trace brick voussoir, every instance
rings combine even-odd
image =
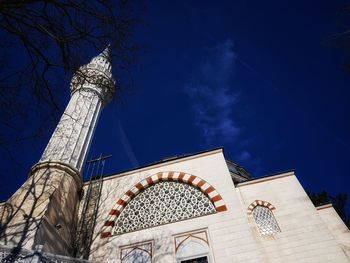
[[[105,221],[104,226],[110,227],[114,227],[115,223],[114,221]]]
[[[216,208],[217,213],[218,212],[222,212],[227,211],[227,209],[226,205],[223,205]]]
[[[120,211],[116,209],[112,209],[109,213],[109,215],[116,216],[118,216],[120,213]]]
[[[151,177],[147,177],[149,178],[146,178],[146,180],[148,184],[148,186],[150,186],[154,184],[154,183]]]
[[[111,232],[102,232],[100,237],[103,238],[107,238],[111,236],[112,236]]]

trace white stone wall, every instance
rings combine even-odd
[[[96,239],[92,247],[92,254],[91,259],[102,262],[109,262],[120,259],[120,247],[140,242],[151,240],[154,242],[154,262],[175,262],[175,254],[174,235],[196,230],[207,229],[209,237],[210,248],[213,254],[212,262],[229,262],[226,260],[231,259],[236,262],[244,261],[247,262],[255,262],[258,256],[256,244],[247,223],[247,219],[237,196],[234,191],[234,187],[221,150],[217,150],[211,152],[167,162],[121,175],[117,177],[106,178],[104,183],[102,195],[102,203],[100,207],[95,234]],[[155,227],[104,239],[100,238],[99,234],[109,212],[117,200],[128,190],[134,185],[143,179],[149,176],[164,171],[182,171],[199,177],[205,180],[213,186],[223,198],[228,210],[214,214],[170,224]]]
[[[349,262],[346,256],[334,237],[327,227],[300,184],[293,172],[282,174],[239,184],[236,189],[237,193],[240,197],[242,203],[242,207],[248,208],[249,205],[256,200],[266,201],[272,204],[275,208],[273,212],[282,232],[276,234],[272,237],[264,237],[260,236],[256,229],[255,223],[252,215],[247,215],[251,232],[254,233],[255,240],[262,256],[262,260],[268,262]]]
[[[148,167],[105,178],[103,186],[101,199],[94,236],[90,259],[101,262],[120,262],[121,252],[130,249],[129,245],[152,242],[153,246],[153,262],[177,262],[175,257],[176,240],[181,240],[189,233],[196,231],[201,235],[207,234],[211,256],[210,262],[220,263],[235,262],[349,262],[343,251],[332,234],[326,226],[293,173],[285,174],[264,179],[241,183],[235,189],[221,149],[209,152],[156,164]],[[127,191],[140,181],[152,175],[167,171],[174,171],[183,172],[194,175],[208,182],[220,194],[226,205],[227,211],[133,232],[101,239],[105,221],[110,219],[108,215],[118,199]],[[282,232],[272,237],[261,237],[257,231],[251,215],[247,215],[247,207],[256,200],[262,200],[267,201],[277,208],[273,211]]]
[[[318,207],[317,206],[317,210],[322,219],[337,241],[350,260],[350,231],[341,219],[335,210],[332,206],[333,205],[326,205]]]

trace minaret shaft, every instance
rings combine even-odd
[[[73,94],[69,103],[47,146],[41,159],[40,162],[49,161],[59,161],[69,165],[81,172],[93,135],[100,113],[102,105],[100,98],[95,94],[89,91],[81,90]]]

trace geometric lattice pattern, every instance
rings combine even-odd
[[[269,208],[263,206],[257,205],[253,210],[253,217],[260,233],[260,234],[264,236],[273,235],[274,233],[281,232],[276,220],[272,212]]]
[[[197,189],[210,199],[211,203],[214,205],[216,212],[223,212],[228,211],[224,201],[221,196],[216,190],[213,186],[204,180],[194,175],[189,174],[184,172],[174,171],[163,171],[149,176],[143,179],[129,188],[119,199],[117,199],[112,208],[109,212],[100,235],[100,238],[107,238],[111,237],[114,232],[117,219],[129,203],[138,195],[144,191],[148,188],[158,183],[163,182],[177,182],[186,184]]]
[[[181,182],[164,181],[155,184],[147,188],[132,199],[121,212],[115,223],[114,234],[120,234],[155,226],[174,222],[204,215],[215,213],[216,211],[215,207],[208,197],[204,193],[192,186]]]

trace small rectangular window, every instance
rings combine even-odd
[[[208,259],[207,256],[205,256],[203,257],[190,259],[181,261],[181,263],[208,263]]]

